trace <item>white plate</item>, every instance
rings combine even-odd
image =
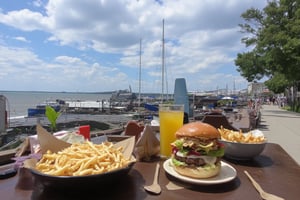
[[[165,171],[172,176],[182,181],[194,184],[205,185],[218,184],[228,182],[232,180],[236,177],[237,173],[235,169],[230,165],[222,161],[221,162],[221,169],[220,173],[216,176],[211,178],[203,179],[199,179],[191,178],[178,174],[174,169],[172,165],[173,165],[171,159],[169,159],[165,161],[163,165]]]

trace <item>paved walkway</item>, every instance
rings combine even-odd
[[[287,111],[280,108],[276,105],[263,105],[261,112],[262,113],[261,122],[258,128],[259,130],[263,131],[269,142],[280,144],[293,159],[300,164],[300,113],[296,113]]]

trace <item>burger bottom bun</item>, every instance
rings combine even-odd
[[[189,167],[175,166],[173,165],[175,171],[180,174],[184,176],[190,177],[193,178],[201,179],[202,178],[209,178],[218,175],[221,169],[221,162],[218,162],[215,168],[211,168],[207,169],[208,168],[194,167]]]

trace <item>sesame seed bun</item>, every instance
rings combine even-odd
[[[177,138],[184,137],[192,137],[201,138],[212,139],[216,139],[221,137],[219,132],[216,128],[211,125],[207,123],[199,122],[201,121],[195,121],[197,122],[192,122],[185,124],[175,133]]]

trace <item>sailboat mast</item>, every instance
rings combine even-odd
[[[166,53],[166,48],[164,48],[164,53],[165,51],[164,56],[164,67],[165,71],[164,69],[165,73],[165,81],[166,95],[166,101],[170,100],[169,99],[168,83],[168,72],[167,74],[168,70],[167,72],[166,59],[165,58],[167,54]]]
[[[140,107],[141,101],[141,61],[142,63],[141,58],[142,50],[141,52],[142,44],[142,39],[140,39],[140,50],[139,55],[140,53],[139,66],[139,95],[138,100],[139,98],[138,102],[138,106]]]
[[[163,27],[162,34],[162,87],[161,100],[163,104],[164,96],[164,76],[165,64],[164,60],[165,54],[164,56],[165,51],[164,46],[165,41],[164,40],[164,18],[162,22]]]

